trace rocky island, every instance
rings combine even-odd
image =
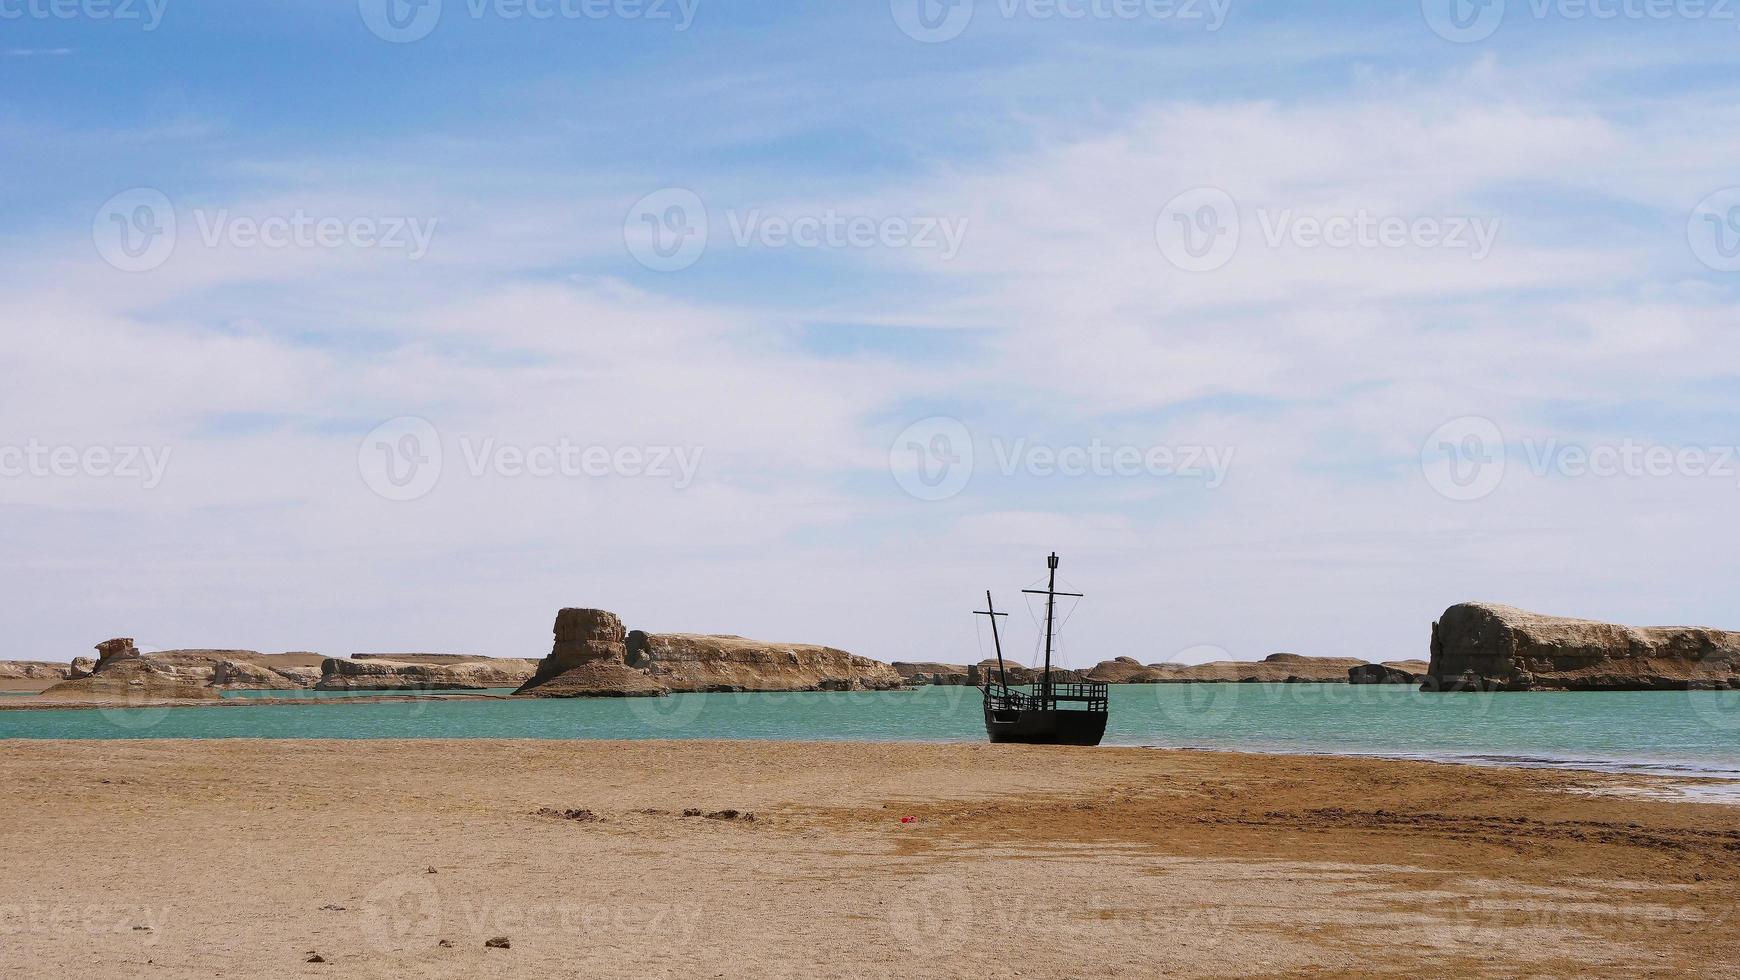
[[[1481,691],[1704,690],[1740,689],[1740,633],[1697,627],[1632,627],[1596,621],[1547,616],[1504,605],[1474,602],[1452,605],[1432,627],[1431,660],[1422,691]]]

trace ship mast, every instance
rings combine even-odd
[[[997,616],[1005,616],[1009,614],[995,611],[991,593],[987,589],[987,611],[975,611],[975,614],[988,616],[991,624],[998,665],[1000,684],[1005,693],[1009,690],[996,621]]]
[[[1044,668],[1039,695],[1042,701],[1049,698],[1052,686],[1051,677],[1051,662],[1053,646],[1055,598],[1060,595],[1080,598],[1082,594],[1057,592],[1055,588],[1056,580],[1056,570],[1059,564],[1058,555],[1054,552],[1049,555],[1047,562],[1049,573],[1047,589],[1042,592],[1038,590],[1022,590],[1028,594],[1043,594],[1047,597],[1044,661]]]

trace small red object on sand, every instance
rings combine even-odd
[[[910,815],[906,815],[908,816],[903,816],[900,820],[901,823],[905,824],[914,822],[916,818]]]

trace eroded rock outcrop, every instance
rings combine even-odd
[[[627,666],[626,629],[614,613],[599,609],[565,608],[558,612],[554,627],[554,642],[551,653],[539,663],[532,678],[522,685],[514,694],[544,697],[628,696],[658,696],[666,693],[666,688],[648,676],[646,671]]]
[[[1661,627],[1639,628],[1587,620],[1547,616],[1500,604],[1466,603],[1451,606],[1433,626],[1430,663],[1422,691],[1665,690],[1740,688],[1740,633],[1697,627]]]
[[[96,645],[99,657],[88,676],[67,679],[41,692],[43,698],[99,701],[134,704],[170,700],[207,700],[220,698],[220,694],[211,687],[191,682],[167,665],[141,656],[130,638],[116,638]]]
[[[1398,661],[1394,662],[1374,663],[1363,664],[1349,669],[1347,681],[1353,684],[1394,684],[1407,685],[1418,684],[1426,673],[1427,663],[1423,661]]]
[[[360,655],[350,659],[328,658],[323,661],[320,678],[314,687],[321,690],[478,690],[492,688],[517,688],[535,676],[538,661],[526,659],[467,658],[462,655],[406,655],[406,659],[389,659],[390,655]]]
[[[731,635],[673,634],[647,634],[636,631],[627,661],[645,670],[651,678],[672,692],[722,691],[809,691],[890,690],[904,686],[904,680],[890,665],[828,646],[762,642]]]
[[[547,697],[643,695],[695,692],[755,691],[781,692],[810,691],[889,690],[904,686],[905,680],[890,665],[827,646],[762,642],[732,635],[662,634],[626,630],[616,615],[597,609],[563,609],[557,616],[553,652],[538,665],[535,675],[515,693]]]

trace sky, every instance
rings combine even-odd
[[[1434,617],[1469,599],[1635,624],[1740,627],[1735,557],[1740,259],[1740,4],[1686,0],[1442,0],[1300,4],[1238,0],[885,0],[820,4],[699,0],[0,0],[0,627],[4,659],[69,660],[114,635],[148,646],[542,656],[558,607],[607,607],[633,628],[830,644],[883,660],[972,661],[990,653],[972,613],[993,589],[1023,660],[1039,636],[1025,598],[1054,550],[1079,602],[1062,637],[1064,662],[1249,660],[1275,653],[1423,659]]]

